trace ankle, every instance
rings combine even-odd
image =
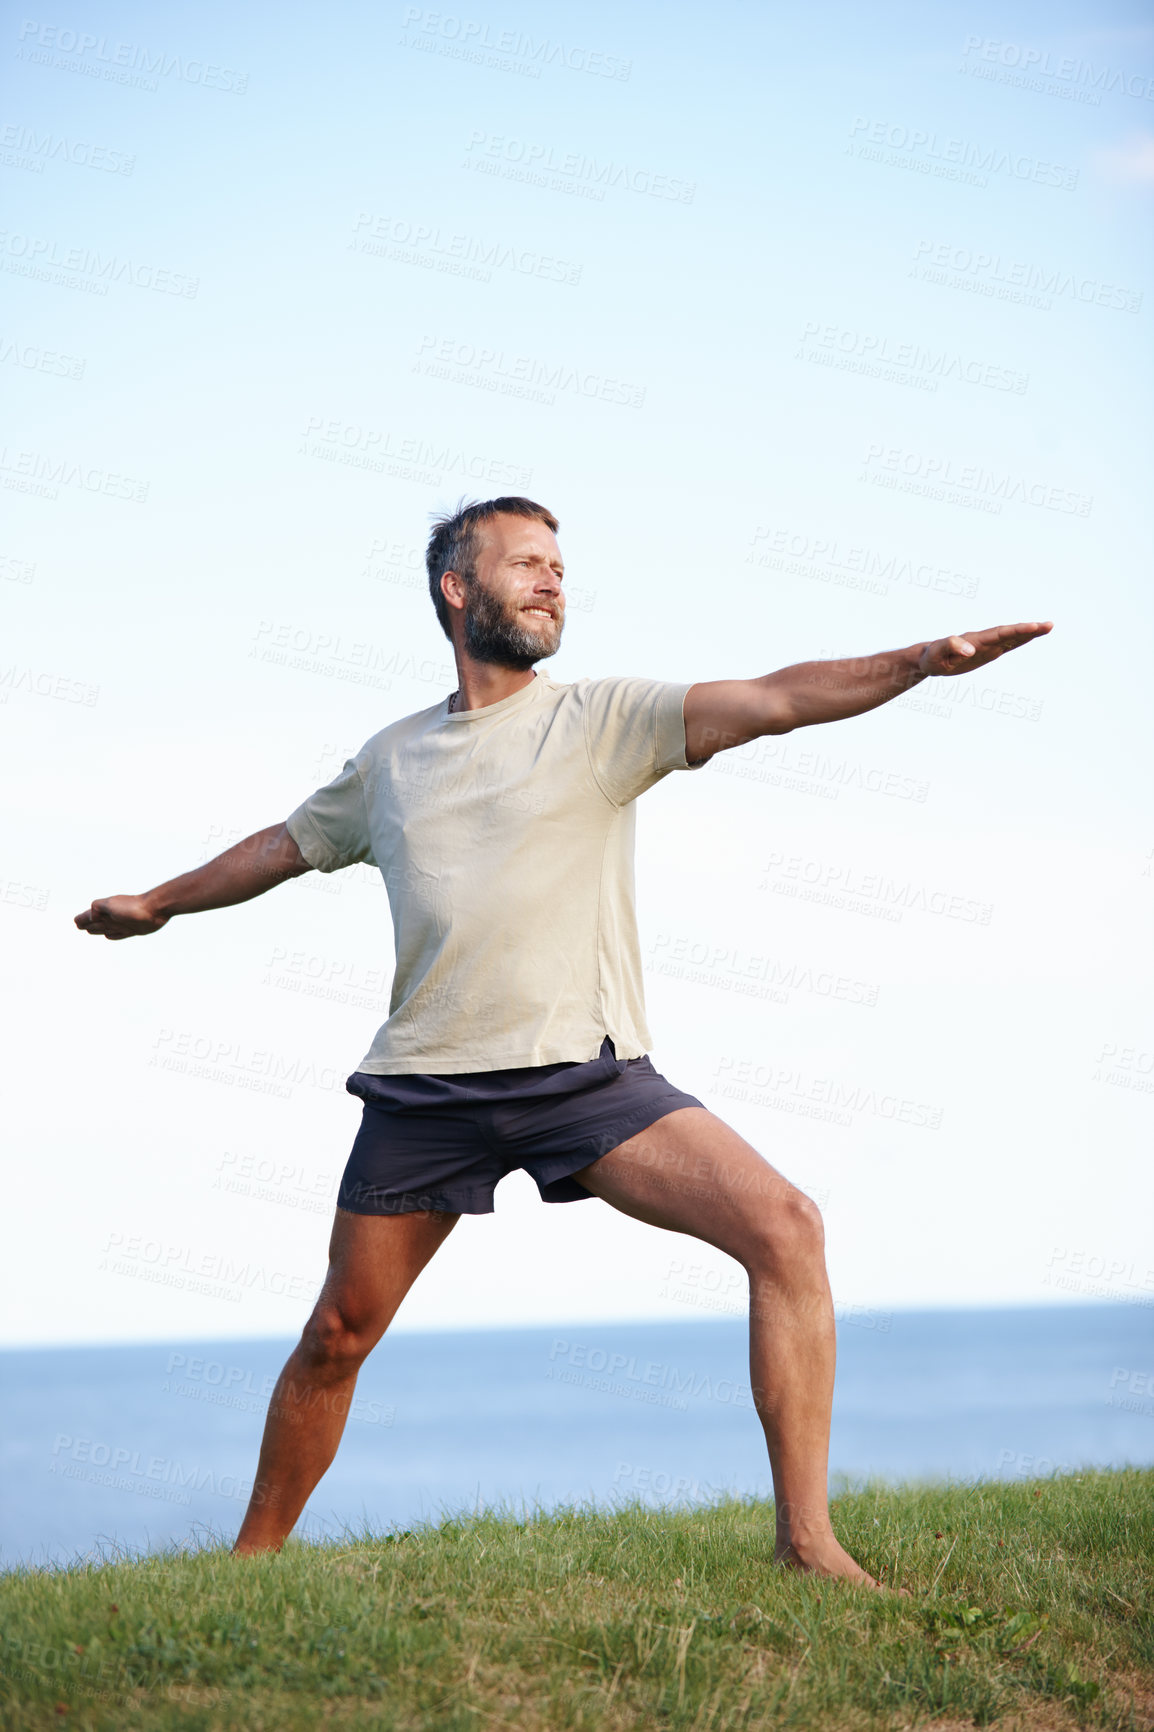
[[[231,1549],[231,1556],[245,1556],[280,1552],[284,1543],[283,1537],[276,1540],[261,1541],[251,1538],[242,1541],[239,1537]]]
[[[809,1548],[824,1542],[834,1535],[827,1504],[809,1506],[793,1503],[782,1502],[777,1505],[775,1526],[778,1547],[794,1545],[800,1548]]]

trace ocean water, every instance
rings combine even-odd
[[[296,1532],[317,1540],[402,1527],[466,1509],[516,1509],[639,1498],[656,1505],[708,1500],[719,1493],[771,1493],[764,1442],[750,1392],[744,1321],[595,1324],[497,1331],[398,1334],[384,1339],[364,1367],[337,1459],[316,1490]],[[269,1394],[293,1339],[3,1351],[0,1356],[4,1425],[0,1565],[40,1567],[233,1540],[247,1502]],[[915,1478],[1002,1479],[1154,1461],[1154,1307],[1097,1304],[998,1310],[863,1313],[840,1322],[830,1482]]]

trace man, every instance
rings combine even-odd
[[[565,607],[557,518],[530,499],[506,497],[464,508],[436,524],[427,552],[431,599],[455,653],[459,688],[450,698],[384,728],[285,821],[255,834],[204,866],[142,895],[101,898],[74,922],[91,935],[117,939],[156,931],[173,916],[240,903],[313,868],[325,873],[362,860],[382,870],[395,927],[396,965],[388,1019],[346,1087],[364,1101],[362,1121],[341,1183],[323,1290],[271,1397],[251,1501],[233,1549],[239,1555],[280,1548],[336,1452],[360,1366],[460,1214],[491,1212],[495,1182],[519,1166],[531,1172],[546,1202],[599,1197],[636,1219],[699,1238],[737,1259],[749,1273],[751,1382],[768,1446],[776,1500],[775,1559],[797,1569],[879,1586],[839,1545],[828,1517],[827,1462],[835,1356],[834,1316],[818,1209],[730,1127],[650,1065],[633,891],[635,798],[671,771],[699,769],[716,753],[764,736],[867,712],[926,678],[972,670],[1052,629],[1049,622],[991,628],[853,661],[798,664],[760,678],[684,684],[629,677],[559,683],[534,669],[560,647]]]

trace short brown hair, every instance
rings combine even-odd
[[[479,551],[478,528],[498,515],[510,515],[542,521],[555,535],[560,527],[557,518],[545,507],[527,498],[519,496],[504,496],[490,501],[467,503],[461,500],[454,514],[434,521],[426,555],[430,594],[440,624],[447,638],[451,639],[449,608],[440,587],[440,580],[446,571],[455,570],[467,584],[474,580],[476,558]]]

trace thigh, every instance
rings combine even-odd
[[[746,1263],[763,1241],[766,1221],[804,1196],[739,1134],[704,1106],[674,1110],[573,1176],[588,1190],[625,1213],[655,1226],[696,1236]]]
[[[363,1215],[337,1208],[329,1245],[329,1265],[314,1311],[355,1334],[380,1338],[411,1286],[460,1218],[457,1214],[439,1211],[420,1211],[391,1215]]]

